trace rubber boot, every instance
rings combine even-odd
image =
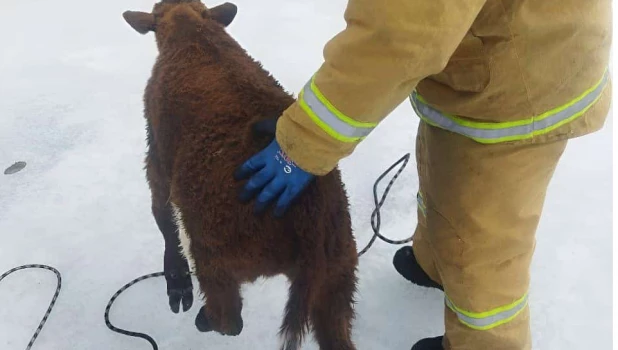
[[[444,350],[443,346],[442,345],[443,340],[443,336],[438,336],[440,337],[430,338],[426,338],[421,340],[414,345],[411,349],[412,350]]]
[[[435,282],[426,274],[418,263],[415,257],[411,246],[406,246],[399,249],[395,254],[393,258],[393,264],[398,273],[411,282],[417,285],[430,288],[435,288],[441,290],[443,290],[442,286]]]

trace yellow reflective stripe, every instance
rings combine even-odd
[[[421,192],[418,192],[417,195],[417,203],[418,207],[423,215],[426,216],[426,205],[425,207],[423,196]]]
[[[299,95],[299,104],[301,108],[312,120],[315,123],[324,131],[332,137],[339,141],[344,142],[353,142],[360,141],[362,137],[349,137],[339,134],[317,116],[306,103],[303,98],[303,91],[301,91]]]
[[[540,121],[569,108],[574,105],[581,100],[582,100],[599,88],[602,84],[606,84],[609,77],[609,73],[607,68],[602,77],[595,85],[588,89],[583,93],[579,96],[572,100],[568,103],[562,106],[556,108],[544,113],[534,119]],[[591,105],[595,103],[600,97],[602,90],[600,90],[598,95],[591,104]]]
[[[471,127],[482,129],[501,129],[510,127],[515,126],[519,126],[533,123],[534,118],[533,117],[521,120],[508,122],[475,122],[458,117],[451,114],[445,113],[441,113],[451,119],[456,121],[458,124]],[[419,94],[417,94],[416,97],[421,103],[428,105],[428,102]]]
[[[330,102],[320,91],[315,84],[315,77],[312,77],[310,87],[312,91],[322,103],[328,107],[328,109],[340,119],[346,123],[352,126],[362,128],[373,128],[377,126],[377,123],[361,122],[352,119],[342,113],[334,106]]]
[[[486,312],[476,313],[464,310],[455,305],[448,296],[445,296],[445,303],[456,315],[461,323],[475,330],[489,330],[509,322],[516,318],[519,314],[525,310],[528,303],[528,292],[523,297],[507,305],[496,308]]]
[[[482,143],[495,143],[527,139],[547,133],[578,118],[591,108],[601,97],[609,79],[608,71],[606,70],[603,76],[596,84],[568,103],[537,116],[516,121],[495,123],[487,122],[475,122],[441,112],[432,107],[415,91],[409,96],[412,106],[421,119],[431,125],[461,134]]]
[[[304,87],[300,92],[298,101],[301,108],[319,127],[329,135],[339,141],[344,142],[357,142],[363,139],[371,133],[377,125],[377,123],[369,123],[356,121],[340,112],[321,92],[317,87],[313,77]]]

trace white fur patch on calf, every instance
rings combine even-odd
[[[191,246],[191,239],[187,234],[183,219],[182,213],[178,207],[173,203],[171,203],[173,214],[178,231],[179,238],[180,242],[180,251],[184,256],[186,258],[189,265],[189,269],[193,272],[195,271],[195,262],[192,256],[190,248]]]

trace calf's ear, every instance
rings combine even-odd
[[[141,12],[133,11],[127,11],[122,14],[127,23],[134,29],[141,34],[145,34],[151,31],[155,31],[155,22],[154,15],[150,13]]]
[[[227,2],[225,3],[214,7],[207,11],[210,17],[221,24],[226,27],[233,21],[237,13],[237,6],[231,3]]]

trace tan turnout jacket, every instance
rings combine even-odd
[[[318,175],[329,172],[346,156],[399,104],[409,99],[420,117],[429,124],[462,134],[482,143],[517,142],[542,142],[579,136],[601,129],[608,112],[612,87],[607,73],[611,36],[611,0],[394,0],[388,1],[350,0],[345,15],[347,27],[325,46],[323,64],[301,92],[297,101],[285,111],[278,124],[277,137],[282,147],[301,168]]]

